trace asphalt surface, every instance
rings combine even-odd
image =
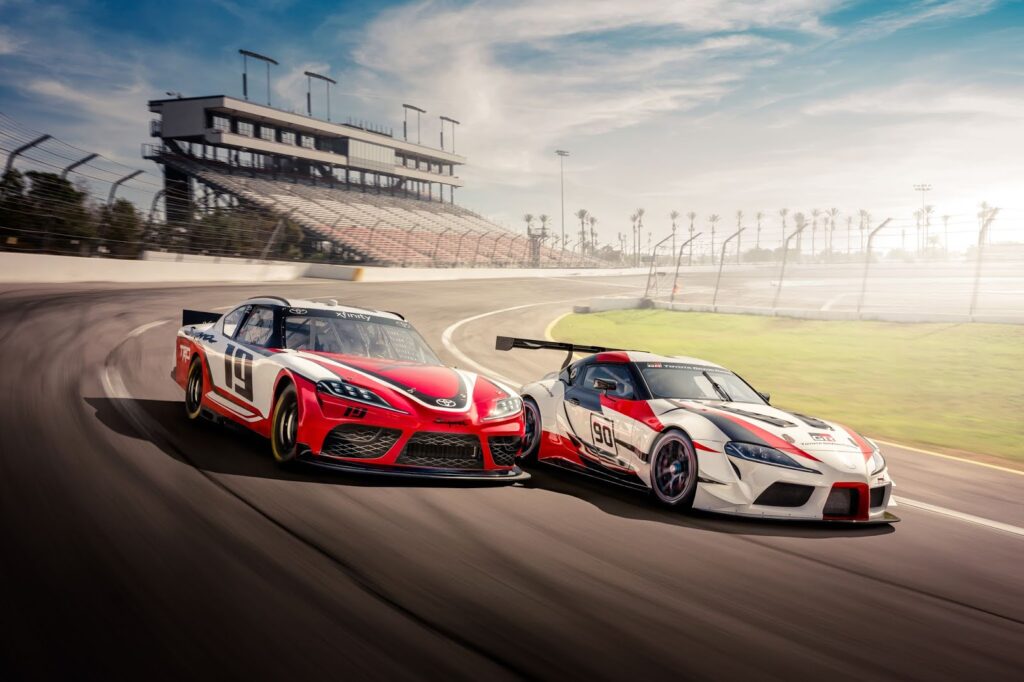
[[[898,495],[916,502],[896,509],[903,521],[892,526],[850,527],[744,521],[661,509],[648,499],[540,466],[526,485],[495,487],[407,484],[309,472],[287,473],[273,465],[266,442],[237,429],[187,423],[180,391],[168,376],[180,308],[215,309],[258,293],[335,297],[347,303],[404,311],[446,360],[473,369],[472,362],[520,382],[557,368],[560,356],[547,352],[500,354],[491,350],[495,333],[539,334],[556,315],[596,295],[633,293],[636,278],[398,284],[304,283],[255,286],[159,287],[29,287],[0,293],[4,370],[0,377],[0,627],[0,674],[6,679],[135,675],[163,679],[579,679],[1019,679],[1024,660],[1024,536],[1024,475],[887,447]]]

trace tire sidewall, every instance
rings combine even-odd
[[[695,449],[691,440],[685,432],[675,429],[670,429],[661,434],[652,444],[649,477],[652,494],[662,504],[675,507],[688,508],[692,506],[696,491],[699,468]],[[673,500],[664,496],[658,488],[655,478],[656,467],[661,451],[665,445],[674,440],[682,443],[690,461],[690,473],[684,493],[679,497]]]
[[[528,413],[533,416],[535,433],[532,443],[524,443],[524,447],[522,452],[519,457],[520,461],[524,461],[528,462],[536,460],[542,437],[542,425],[540,409],[538,404],[531,398],[527,397],[523,399],[524,411],[524,439],[526,438],[525,427]]]
[[[202,413],[202,399],[205,392],[205,374],[202,361],[197,357],[191,364],[186,378],[185,397],[185,408],[187,417],[191,420],[198,420]],[[189,406],[190,396],[194,375],[198,375],[198,380],[200,384],[199,397],[194,410]]]
[[[280,464],[287,464],[293,461],[298,454],[299,445],[298,428],[296,423],[296,432],[294,441],[290,449],[286,449],[279,439],[280,427],[280,421],[286,413],[290,405],[294,405],[296,422],[298,421],[298,398],[296,390],[293,385],[289,384],[280,393],[274,405],[271,423],[271,449],[274,459]]]

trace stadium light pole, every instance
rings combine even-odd
[[[775,295],[773,299],[772,307],[773,311],[777,307],[785,274],[790,242],[801,233],[807,227],[805,223],[784,239],[783,246],[782,260],[780,273]]]
[[[563,252],[565,245],[565,213],[564,190],[564,158],[569,156],[569,152],[561,149],[555,151],[560,160],[560,184],[561,206],[561,239],[563,246]]]
[[[455,126],[460,125],[460,122],[447,116],[440,116],[441,124],[441,132],[440,137],[441,149],[444,150],[444,123],[447,122],[452,124],[452,136],[451,134],[452,153],[455,153]]]
[[[243,57],[243,98],[248,101],[247,61],[250,57],[264,62],[266,66],[267,105],[271,106],[270,79],[270,65],[280,65],[277,61],[270,57],[248,50],[240,49],[239,52]]]
[[[421,144],[421,138],[420,134],[421,130],[420,125],[421,115],[427,113],[427,111],[417,106],[409,104],[402,104],[403,108],[405,111],[405,118],[403,127],[405,140],[408,141],[408,112],[411,110],[416,112],[417,116],[417,144]]]
[[[740,235],[746,228],[740,228],[726,239],[721,245],[720,250],[720,263],[717,275],[712,305],[712,312],[717,312],[717,298],[719,290],[719,285],[724,264],[726,250],[729,242]]]
[[[68,174],[74,169],[92,160],[98,156],[96,153],[92,153],[72,163],[63,169],[60,176],[62,180],[66,179]]]
[[[311,99],[311,82],[314,78],[325,82],[326,86],[326,107],[327,121],[330,121],[330,87],[332,84],[337,85],[336,81],[326,76],[307,71],[303,74],[307,76],[307,115],[312,118]]]
[[[678,277],[684,248],[696,239],[696,238],[701,236],[702,232],[698,232],[683,243],[679,247],[672,288],[670,302],[670,310],[674,303],[676,292]]]
[[[4,172],[4,176],[11,171],[15,158],[25,151],[46,141],[51,138],[51,135],[45,134],[17,148],[10,153],[7,159]]]
[[[877,233],[882,229],[890,222],[891,218],[887,218],[870,233],[868,237],[866,250],[861,289],[856,310],[857,314],[859,318],[865,295],[872,250],[872,246],[873,240]]]
[[[923,218],[924,209],[926,204],[926,193],[932,191],[932,185],[925,183],[921,183],[913,185],[913,189],[921,194],[921,198],[922,218]],[[920,231],[919,229],[917,237],[918,241],[918,251],[920,252],[926,249],[926,244],[922,243]]]

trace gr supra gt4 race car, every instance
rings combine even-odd
[[[514,390],[475,374],[444,366],[415,329],[398,314],[303,300],[263,297],[249,299],[224,315],[186,310],[177,337],[173,378],[185,391],[185,410],[190,419],[208,418],[236,422],[269,439],[273,456],[281,463],[302,460],[338,469],[428,477],[518,480],[529,477],[515,464],[525,430],[521,399]]]
[[[569,352],[561,371],[521,388],[526,414],[526,435],[522,456],[566,467],[598,478],[652,492],[663,503],[728,514],[767,518],[886,523],[898,520],[889,510],[893,485],[878,446],[844,425],[771,407],[768,395],[757,392],[738,375],[716,364],[697,359],[498,336],[496,349],[554,349]],[[572,363],[575,352],[592,354]]]

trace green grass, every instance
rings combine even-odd
[[[733,369],[759,390],[771,392],[773,405],[839,421],[873,436],[960,454],[990,455],[1024,462],[1024,326],[985,324],[919,324],[813,321],[757,316],[632,310],[567,316],[553,328],[554,338],[707,359]]]

